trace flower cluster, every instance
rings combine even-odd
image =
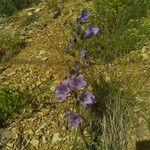
[[[87,84],[83,75],[81,74],[77,75],[73,75],[69,78],[64,80],[58,85],[56,86],[55,93],[57,98],[62,101],[66,100],[71,94],[74,95],[76,93],[79,95],[73,97],[75,97],[75,102],[78,103],[85,108],[86,108],[94,103],[95,96],[90,92],[88,91],[83,91],[84,88]],[[78,127],[81,121],[80,115],[76,114],[71,114],[68,110],[66,113],[66,117],[68,117],[70,124],[75,127]]]
[[[76,25],[76,33],[78,34],[74,34],[70,39],[71,46],[72,45],[73,45],[77,44],[78,40],[77,36],[79,35],[81,39],[88,39],[92,37],[98,33],[99,31],[99,27],[98,27],[92,23],[90,23],[87,27],[87,28],[82,31],[82,26],[86,21],[90,15],[90,13],[88,11],[84,10],[82,11],[81,12],[80,16],[77,20]],[[87,52],[86,50],[82,50],[80,53],[80,55],[82,58],[86,58],[87,56]]]
[[[82,65],[80,62],[81,61],[75,61],[75,63],[73,67],[69,70],[69,77],[60,82],[60,84],[56,86],[55,91],[56,96],[59,100],[63,101],[66,100],[70,95],[74,96],[75,100],[73,101],[77,104],[79,104],[83,107],[86,108],[94,103],[95,96],[90,91],[86,91],[85,86],[86,88],[87,83],[83,75],[84,74],[80,74],[79,71],[80,70]],[[88,18],[90,15],[90,13],[88,11],[84,10],[82,11],[81,12],[80,17],[77,21],[76,27],[77,36],[75,33],[70,39],[70,44],[74,46],[78,41],[77,35],[81,35],[82,38],[86,39],[90,38],[95,35],[99,32],[99,28],[96,26],[92,24],[89,24],[86,29],[82,32],[82,26]],[[74,114],[67,110],[66,112],[65,110],[65,115],[69,120],[70,125],[77,127],[80,125],[81,121],[81,117],[78,113],[74,113]],[[88,53],[85,49],[84,49],[80,51],[80,55],[82,58],[86,58]]]
[[[78,127],[80,125],[81,119],[80,115],[76,113],[74,114],[73,115],[70,111],[66,110],[65,112],[65,116],[69,119],[70,126],[71,125],[75,127]]]
[[[72,93],[77,92],[83,89],[87,84],[87,82],[85,80],[83,75],[81,74],[79,75],[73,75],[71,78],[63,80],[60,84],[56,86],[55,91],[56,96],[59,100],[63,100],[62,101],[67,99]],[[76,96],[76,100],[80,102],[80,103],[83,107],[87,107],[88,105],[93,103],[94,97],[94,96],[91,92],[85,91],[87,92],[82,92],[77,98]]]
[[[83,75],[81,73],[80,75],[76,76],[78,75],[73,75],[71,78],[63,80],[59,85],[57,85],[55,90],[56,96],[58,99],[63,100],[67,99],[67,98],[70,94],[72,92],[77,90],[81,90],[82,88],[86,86],[87,83],[86,82]]]

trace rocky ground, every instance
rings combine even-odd
[[[60,149],[64,150],[68,149],[68,145],[71,149],[70,137],[69,132],[66,130],[65,125],[64,118],[62,114],[64,109],[62,105],[56,101],[53,93],[54,87],[58,82],[66,76],[68,69],[69,64],[73,61],[73,57],[64,54],[64,46],[68,39],[70,34],[68,28],[64,26],[65,22],[70,21],[70,19],[75,20],[77,13],[73,12],[79,12],[81,8],[80,4],[73,1],[69,3],[66,2],[62,3],[60,1],[59,6],[61,9],[60,15],[55,19],[55,12],[51,12],[51,10],[49,10],[46,2],[39,3],[37,6],[34,5],[30,8],[25,9],[12,16],[10,23],[2,22],[0,27],[2,32],[7,32],[13,34],[19,30],[21,34],[21,38],[26,40],[26,47],[22,49],[20,53],[7,62],[1,62],[0,67],[0,82],[1,86],[6,85],[14,87],[18,87],[22,89],[27,89],[35,94],[37,106],[37,110],[32,115],[27,114],[24,118],[20,117],[12,123],[8,128],[0,130],[2,138],[0,145],[2,149],[9,150],[15,149],[22,150],[33,149],[46,150],[60,150]],[[38,20],[23,28],[20,27],[21,21],[27,16],[32,14],[33,12],[40,16]],[[86,4],[87,8],[90,2]],[[62,129],[62,124],[65,126]],[[66,36],[64,39],[64,33]]]
[[[5,21],[1,21],[0,28],[1,32],[7,32],[12,34],[20,30],[21,38],[26,41],[26,45],[20,52],[9,61],[0,63],[0,86],[7,85],[14,87],[19,87],[22,89],[26,89],[32,92],[35,96],[36,109],[32,114],[28,113],[23,117],[20,117],[10,124],[10,126],[4,129],[0,129],[0,133],[2,137],[0,144],[0,149],[9,150],[32,150],[36,149],[41,150],[66,150],[71,149],[72,142],[70,142],[73,137],[74,132],[72,129],[67,130],[66,123],[64,122],[63,113],[64,107],[61,103],[57,102],[53,94],[54,86],[62,79],[66,76],[68,70],[68,66],[73,62],[74,58],[68,55],[64,55],[64,45],[67,41],[70,34],[69,28],[65,26],[66,22],[70,21],[74,22],[81,9],[86,8],[91,10],[91,1],[86,2],[78,1],[78,3],[74,1],[59,3],[61,10],[59,16],[54,16],[59,12],[51,12],[48,8],[46,2],[42,2],[29,8],[24,9],[12,16],[9,22]],[[141,65],[146,68],[150,63],[150,50],[148,44],[142,48],[144,49],[137,52],[138,56],[142,57]],[[40,16],[38,20],[25,27],[20,27],[21,21],[27,16],[33,13],[37,13],[39,17]],[[135,54],[133,54],[134,58],[130,57],[130,61],[134,61],[131,59],[135,59]],[[147,82],[147,88],[149,88],[150,84]],[[135,68],[138,70],[138,67]],[[68,131],[72,130],[72,132]]]

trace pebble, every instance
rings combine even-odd
[[[41,81],[37,81],[36,83],[36,87],[37,86],[41,85]]]
[[[60,10],[55,10],[57,11],[53,11],[50,13],[50,17],[54,18],[52,19],[57,19],[61,14]]]
[[[30,142],[35,148],[36,146],[36,150],[37,148],[38,150],[39,142],[38,140],[34,138],[34,140],[33,138]]]
[[[47,57],[42,57],[41,60],[43,61],[45,61],[49,58]]]
[[[30,16],[34,14],[32,12],[28,12],[27,15]]]
[[[36,13],[40,11],[41,9],[42,8],[37,8],[37,10],[36,8],[34,12],[36,12]]]

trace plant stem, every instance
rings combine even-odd
[[[87,149],[88,150],[90,150],[89,147],[87,140],[86,142],[86,137],[85,137],[83,128],[80,126],[82,125],[79,126],[80,134],[85,145]]]
[[[80,123],[79,127],[79,131],[82,139],[85,145],[87,150],[90,150],[88,143],[86,140],[86,138],[84,134],[84,130],[81,125]],[[76,109],[77,113],[80,113],[80,108],[78,103],[77,101],[75,107],[76,105]],[[74,97],[76,101],[77,98],[77,92],[74,92]]]

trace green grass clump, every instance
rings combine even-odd
[[[58,0],[54,1],[55,0],[47,0],[47,5],[49,10],[54,11],[60,10],[59,5],[59,4]]]
[[[21,90],[7,87],[2,87],[4,88],[0,88],[0,120],[1,124],[0,126],[3,126],[5,124],[6,120],[11,118],[15,118],[20,111],[24,106],[28,104],[31,99],[31,95],[29,93],[22,91]]]
[[[36,21],[38,18],[38,16],[34,13],[32,13],[32,14],[25,17],[22,21],[20,26],[23,27],[25,27]]]
[[[145,102],[140,102],[137,97],[140,97],[139,93],[140,93],[138,88],[132,86],[133,82],[131,83],[133,79],[134,74],[126,74],[121,72],[120,76],[115,69],[111,69],[105,68],[105,73],[98,67],[91,69],[87,73],[87,78],[91,85],[95,96],[96,102],[92,109],[87,114],[89,125],[87,125],[87,131],[90,136],[89,142],[91,145],[92,149],[98,150],[102,149],[103,150],[111,150],[122,149],[127,150],[130,142],[131,136],[137,138],[138,136],[132,132],[136,127],[137,131],[138,119],[141,117],[140,112],[144,113],[143,106],[146,105]],[[145,84],[141,77],[140,80],[141,84]],[[116,68],[121,71],[120,66],[122,65],[118,64],[120,65]],[[125,78],[128,78],[128,81],[125,81]],[[146,119],[149,116],[145,116]],[[136,76],[135,80],[138,78]]]
[[[17,33],[13,35],[12,36],[9,32],[8,34],[1,33],[0,36],[1,34],[0,41],[0,45],[3,52],[2,56],[0,56],[0,61],[7,61],[9,60],[20,52],[20,50],[26,46],[25,40],[24,40],[20,38],[20,34],[18,33]]]
[[[17,11],[29,6],[31,4],[34,2],[40,1],[38,0],[34,1],[36,0],[1,0],[0,3],[0,16],[10,16]]]
[[[95,50],[97,54],[96,55],[100,57],[105,61],[109,62],[117,57],[129,52],[133,50],[139,49],[148,39],[150,34],[149,27],[150,29],[150,24],[145,21],[148,16],[148,12],[150,8],[150,1],[148,0],[140,1],[142,0],[125,0],[127,1],[121,0],[117,0],[113,1],[109,0],[94,0],[96,11],[97,18],[96,21],[101,29],[101,35],[99,39],[94,42],[96,46]]]

